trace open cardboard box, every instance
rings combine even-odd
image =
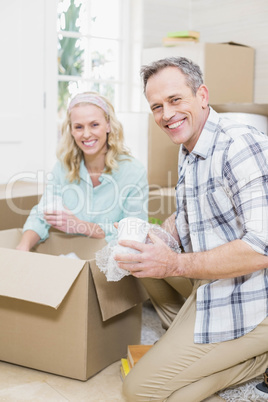
[[[104,240],[91,239],[81,236],[73,236],[60,233],[51,233],[49,239],[37,246],[32,253],[14,250],[21,237],[21,229],[11,229],[0,232],[0,320],[1,324],[0,339],[0,360],[80,380],[86,380],[110,364],[118,360],[125,355],[128,344],[136,344],[140,343],[141,325],[141,306],[147,295],[140,283],[132,276],[124,277],[120,282],[108,282],[96,265],[94,260],[95,252],[106,244]],[[74,252],[81,260],[59,255]]]

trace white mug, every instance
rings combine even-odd
[[[123,240],[132,240],[144,243],[146,239],[150,226],[148,222],[135,217],[129,217],[121,220],[118,225],[118,241]],[[114,250],[114,254],[118,254],[139,253],[139,251],[132,248],[122,246],[118,244]]]

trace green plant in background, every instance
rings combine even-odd
[[[59,41],[58,58],[58,69],[59,75],[79,76],[83,73],[84,65],[83,57],[84,49],[79,48],[79,39],[75,38],[62,37]],[[74,4],[75,0],[71,0],[68,9],[62,13],[64,16],[65,22],[65,26],[64,30],[72,32],[79,32],[79,27],[78,23],[81,4],[77,5]],[[69,81],[58,81],[58,111],[64,108],[65,110],[69,95],[68,87],[69,85]]]
[[[155,224],[160,225],[164,222],[163,221],[157,218],[151,217],[149,217],[148,222],[152,224]]]

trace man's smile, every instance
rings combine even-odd
[[[170,129],[174,129],[177,128],[183,124],[186,118],[185,116],[185,118],[177,122],[173,123],[169,125],[166,125],[166,127]]]

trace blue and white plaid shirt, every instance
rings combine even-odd
[[[196,145],[190,154],[183,145],[180,149],[179,160],[179,180],[176,188],[177,206],[176,226],[185,252],[200,252],[209,250],[239,238],[247,243],[256,251],[264,255],[268,255],[268,140],[267,136],[250,126],[243,125],[221,117],[210,107],[210,114]],[[195,343],[212,343],[235,339],[253,330],[268,314],[268,268],[243,276],[235,278],[215,280],[199,287],[197,294],[196,309],[197,307],[194,339]]]

